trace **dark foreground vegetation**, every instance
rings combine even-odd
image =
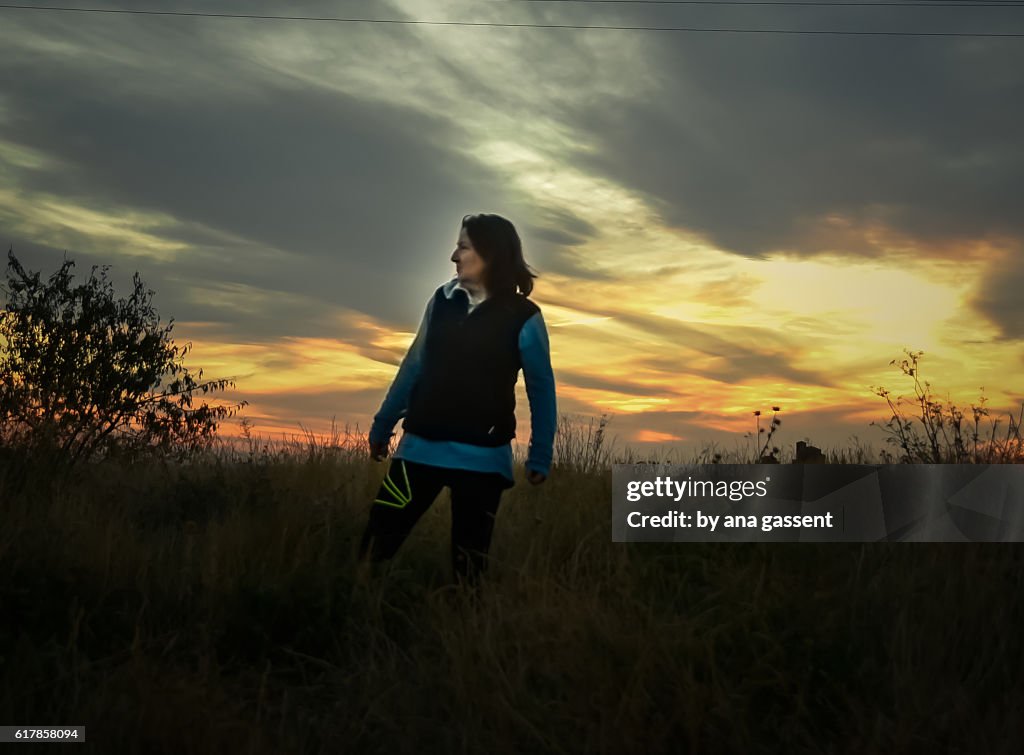
[[[1024,544],[617,544],[610,541],[611,474],[595,460],[593,424],[589,430],[562,428],[561,457],[546,484],[535,488],[520,480],[502,501],[485,592],[477,603],[448,584],[448,493],[443,493],[392,564],[365,586],[355,583],[354,548],[385,466],[369,461],[358,436],[275,448],[254,441],[247,453],[211,452],[184,462],[154,458],[129,465],[108,461],[75,466],[65,477],[10,454],[0,465],[0,720],[11,724],[86,724],[89,750],[121,753],[682,752],[1019,752],[1024,728],[1023,643]]]

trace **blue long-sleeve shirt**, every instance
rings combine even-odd
[[[550,349],[547,331],[541,312],[536,312],[523,326],[519,335],[519,349],[531,417],[531,435],[526,463],[527,468],[548,476],[552,459],[557,410],[554,379],[550,359]],[[512,442],[499,447],[486,447],[452,441],[430,440],[405,431],[393,456],[429,465],[499,473],[514,482]],[[406,413],[411,392],[421,372],[424,345],[434,300],[431,296],[416,336],[402,362],[371,427],[368,440],[373,443],[385,443],[390,440],[394,426]],[[457,277],[443,285],[445,297],[451,298],[457,285]]]

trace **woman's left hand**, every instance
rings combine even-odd
[[[531,469],[528,469],[526,475],[527,479],[531,484],[536,485],[543,483],[546,479],[546,475]]]

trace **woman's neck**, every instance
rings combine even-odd
[[[482,284],[461,282],[459,285],[467,291],[473,301],[481,301],[487,298],[487,292]]]

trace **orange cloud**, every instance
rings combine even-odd
[[[684,437],[668,433],[649,430],[641,430],[632,438],[638,442],[662,442],[681,441],[686,439]]]

